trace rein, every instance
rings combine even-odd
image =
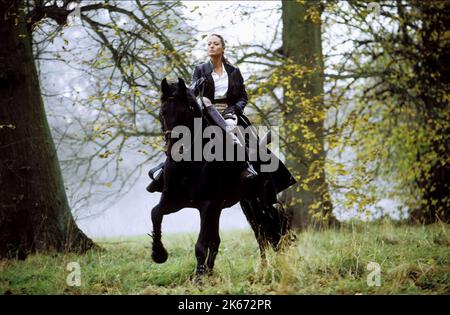
[[[165,153],[168,157],[170,155],[168,151],[168,145],[169,137],[172,133],[172,129],[166,129],[168,130],[164,130],[164,139],[166,148]],[[187,107],[186,105],[185,116],[185,122],[189,121],[188,120],[189,114],[191,114],[195,119],[195,110],[192,105],[188,105]],[[188,148],[182,148],[188,150],[192,147],[192,145],[195,138],[196,140],[196,134],[194,134],[194,136],[191,140],[190,144]],[[166,99],[170,99],[177,100],[177,98],[173,96],[171,96]],[[202,118],[203,114],[200,107],[200,112]],[[201,94],[203,94],[203,90],[202,89]]]

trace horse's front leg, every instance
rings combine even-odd
[[[174,192],[175,190],[174,184],[177,180],[176,173],[176,165],[168,158],[165,163],[162,176],[163,176],[164,186],[162,194],[159,203],[152,209],[151,214],[153,229],[152,235],[153,240],[152,245],[152,258],[155,263],[163,263],[168,259],[168,254],[161,240],[162,235],[161,230],[161,226],[164,215],[174,212],[180,209],[182,205],[181,201]]]
[[[153,238],[152,247],[152,258],[154,262],[159,263],[163,263],[168,259],[168,254],[162,243],[161,238],[162,234],[161,229],[162,220],[165,213],[165,210],[162,202],[161,201],[151,210],[151,215],[153,227],[152,238]]]
[[[207,256],[208,252],[207,239],[206,213],[206,208],[200,208],[200,230],[199,235],[197,241],[195,245],[195,252],[197,263],[196,274],[201,276],[205,274],[206,270],[205,263]]]
[[[214,211],[211,211],[211,216],[209,224],[210,228],[210,234],[209,247],[208,245],[209,251],[207,261],[207,273],[212,274],[216,257],[217,256],[220,244],[219,223],[220,221],[221,209],[214,209]]]
[[[199,237],[195,246],[195,253],[197,260],[197,267],[196,271],[197,275],[203,275],[207,273],[212,273],[215,259],[217,254],[220,243],[219,230],[219,221],[221,209],[210,205],[206,205],[200,208],[200,216],[201,220]]]

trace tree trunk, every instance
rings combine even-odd
[[[294,76],[284,96],[286,139],[290,143],[286,156],[287,166],[296,176],[299,182],[296,190],[285,191],[284,200],[293,217],[293,228],[302,229],[308,226],[319,227],[325,227],[339,224],[332,213],[332,206],[325,177],[324,165],[326,154],[324,150],[324,124],[325,112],[323,98],[324,88],[320,14],[321,10],[319,1],[306,1],[302,4],[296,1],[282,1],[283,43],[283,54],[302,69],[316,69],[305,76],[301,78]],[[314,17],[309,14],[315,12],[320,13]]]
[[[16,258],[23,259],[32,252],[50,250],[83,252],[95,245],[76,225],[69,207],[57,155],[48,124],[40,91],[38,76],[32,53],[31,32],[26,23],[22,2],[0,0],[0,37],[2,41],[0,45],[0,257]]]
[[[411,220],[426,224],[441,222],[450,223],[450,186],[449,182],[450,176],[450,160],[449,137],[450,133],[449,118],[449,103],[445,96],[449,93],[450,83],[450,47],[449,43],[450,21],[450,3],[445,1],[441,2],[418,2],[412,1],[411,3],[418,12],[421,20],[420,39],[422,46],[421,59],[415,68],[416,81],[420,82],[418,96],[425,104],[421,113],[423,123],[436,133],[429,146],[427,153],[435,155],[437,160],[421,171],[416,179],[416,183],[420,189],[423,203],[411,213]],[[429,35],[434,33],[444,35],[437,39]],[[416,162],[421,163],[423,158],[418,154]],[[442,125],[442,121],[447,122]],[[430,164],[428,160],[424,162]]]

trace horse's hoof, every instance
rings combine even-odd
[[[155,245],[154,244],[152,251],[152,258],[155,263],[161,264],[167,261],[168,257],[168,254],[164,247],[160,246],[155,247]]]
[[[205,277],[210,275],[211,274],[208,269],[204,266],[197,266],[195,274],[194,273],[191,277],[192,282],[196,284],[197,285],[203,285],[204,283]]]
[[[201,266],[197,266],[196,271],[196,275],[198,276],[202,276],[207,275],[207,268],[203,265],[199,265]]]
[[[204,284],[204,275],[200,275],[196,273],[192,275],[191,275],[190,279],[192,284],[200,286]]]

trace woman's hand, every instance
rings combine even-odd
[[[242,115],[242,111],[240,107],[238,106],[230,106],[226,108],[223,113],[224,116],[228,114],[233,114],[238,116]]]

